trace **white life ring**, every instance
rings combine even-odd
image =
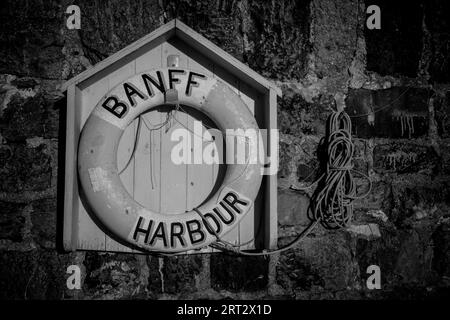
[[[116,158],[119,141],[126,127],[142,113],[152,108],[165,104],[165,94],[168,89],[176,89],[178,93],[178,103],[195,108],[209,116],[223,133],[225,129],[255,129],[261,139],[257,122],[246,105],[234,91],[221,81],[191,70],[176,68],[169,68],[150,71],[133,76],[109,91],[96,106],[85,123],[80,138],[78,150],[78,172],[82,190],[91,210],[108,231],[126,244],[150,251],[169,252],[178,252],[201,248],[210,244],[216,240],[216,232],[220,237],[231,231],[252,207],[262,181],[261,163],[228,164],[222,184],[216,193],[200,206],[196,208],[203,216],[194,210],[184,213],[167,215],[154,212],[136,202],[125,189],[119,177]],[[251,140],[243,140],[247,144],[258,143]]]

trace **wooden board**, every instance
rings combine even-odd
[[[87,207],[79,200],[79,215],[78,220],[79,228],[77,249],[86,250],[106,250],[106,241],[104,232],[99,227],[92,219],[92,218],[87,211]],[[94,101],[99,101],[109,89],[109,78],[104,78],[80,92],[82,105],[79,116],[80,117],[80,121],[78,125],[78,132],[81,132],[83,126],[96,104]]]
[[[128,165],[120,177],[126,189],[136,201],[154,211],[166,214],[180,214],[191,210],[206,200],[218,179],[220,167],[216,164],[174,164],[170,159],[171,150],[177,142],[171,140],[171,133],[178,128],[186,128],[192,133],[190,139],[194,139],[194,123],[200,120],[203,124],[203,131],[210,129],[217,134],[212,128],[216,125],[203,115],[187,107],[172,113],[171,121],[158,130],[155,129],[167,120],[170,114],[167,109],[161,108],[149,111],[133,122],[125,131],[119,144],[117,159],[119,171]],[[260,92],[198,52],[182,41],[171,39],[138,54],[132,59],[125,59],[122,64],[117,60],[112,71],[99,78],[93,76],[79,87],[75,85],[69,86],[68,91],[69,110],[67,116],[71,121],[67,128],[67,134],[78,136],[91,111],[102,97],[117,84],[134,75],[151,69],[167,67],[168,56],[178,55],[178,67],[187,67],[217,78],[229,85],[243,100],[257,119],[261,128],[276,126],[276,109],[270,106],[275,102],[277,93],[274,89],[263,98]],[[106,234],[95,222],[95,218],[88,213],[89,207],[79,199],[73,164],[65,167],[72,170],[72,184],[66,181],[66,189],[74,190],[71,207],[71,196],[66,194],[66,206],[65,211],[70,210],[75,213],[66,216],[65,221],[70,227],[64,226],[64,244],[66,249],[93,250],[123,252],[138,252],[119,243]],[[273,247],[273,228],[276,228],[276,176],[264,179],[271,181],[262,187],[258,202],[243,219],[236,228],[227,234],[223,239],[236,245],[245,244],[241,249],[253,249],[259,226],[264,228],[263,233],[269,232],[270,236],[266,243]],[[75,148],[66,150],[66,161],[76,159]],[[213,252],[209,247],[200,252]],[[273,196],[269,196],[268,192],[275,193],[275,202]],[[271,113],[266,115],[268,109],[273,109]],[[135,147],[134,157],[129,161]],[[211,142],[202,140],[202,145]],[[270,214],[275,211],[275,218]]]

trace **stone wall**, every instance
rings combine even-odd
[[[0,7],[0,19],[3,23],[0,34],[0,211],[0,299],[145,299],[208,298],[365,299],[434,297],[448,294],[450,274],[450,115],[450,49],[449,4],[444,0],[423,1],[315,0],[196,0],[80,1],[58,0],[8,0]],[[167,257],[89,252],[59,253],[56,246],[58,171],[59,125],[66,106],[60,87],[63,82],[176,17],[260,73],[277,83],[283,89],[283,97],[277,101],[280,133],[279,212],[279,245],[288,242],[308,224],[305,214],[309,199],[293,189],[309,185],[318,175],[317,145],[325,132],[325,120],[334,107],[345,108],[352,118],[356,148],[355,167],[372,177],[373,187],[368,197],[357,201],[352,226],[343,230],[329,230],[319,227],[293,250],[269,257],[249,258],[222,254]],[[65,26],[65,8],[71,4],[79,4],[82,14],[82,30],[68,30]],[[382,30],[367,30],[365,7],[377,3],[382,11]],[[73,263],[82,268],[82,290],[66,289],[66,268]],[[367,267],[373,264],[381,266],[382,290],[366,289]],[[360,192],[367,186],[365,180],[357,177]]]

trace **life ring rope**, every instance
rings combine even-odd
[[[147,124],[145,119],[141,115],[137,117],[138,122],[138,126],[136,130],[135,139],[133,146],[132,152],[124,168],[119,171],[119,176],[126,170],[133,159],[135,155],[138,145],[139,135],[140,137],[141,122],[143,122],[150,131],[158,130],[162,128],[170,122],[170,119],[174,119],[178,123],[191,133],[195,135],[197,134],[187,127],[176,118],[176,116],[171,114],[167,117],[165,121],[156,125],[157,128],[150,128]],[[250,155],[246,159],[245,166],[240,175],[236,177],[233,181],[230,181],[227,185],[221,186],[222,189],[230,185],[235,181],[239,179],[246,171],[247,167],[250,162]],[[179,104],[176,104],[175,111],[181,110],[187,113]],[[208,129],[215,129],[205,124],[201,124]],[[249,137],[240,135],[234,135],[247,139]],[[213,142],[213,140],[205,140],[208,142]],[[248,144],[248,141],[245,142]],[[200,136],[200,138],[204,138]]]

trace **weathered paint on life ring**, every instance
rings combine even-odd
[[[247,106],[233,90],[221,81],[191,70],[175,68],[167,68],[145,72],[134,76],[116,86],[101,99],[85,123],[81,134],[78,152],[78,172],[82,190],[90,208],[107,230],[124,242],[150,251],[171,252],[179,252],[203,247],[215,241],[215,233],[222,236],[232,230],[246,214],[252,206],[261,184],[261,164],[238,164],[228,165],[223,182],[218,191],[197,209],[203,216],[194,211],[173,215],[157,213],[142,206],[129,195],[119,178],[116,157],[119,141],[126,127],[142,113],[152,108],[165,104],[165,93],[170,89],[176,89],[178,93],[178,102],[195,108],[209,116],[218,126],[220,130],[231,129],[253,129],[259,132],[256,121]],[[238,143],[258,143],[254,141],[237,139]]]

